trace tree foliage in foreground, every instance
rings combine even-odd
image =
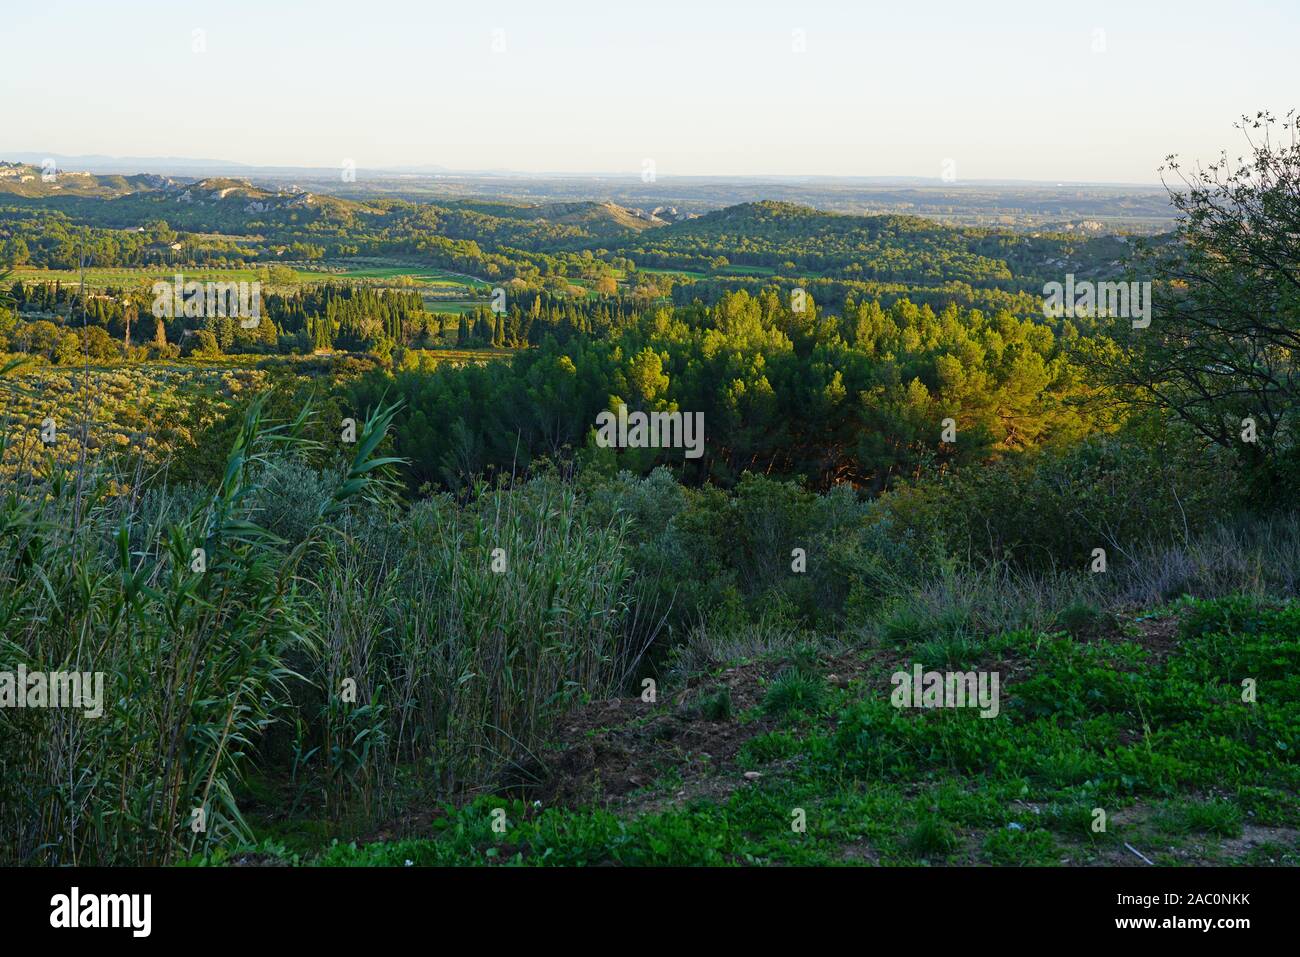
[[[1300,147],[1294,111],[1280,121],[1266,113],[1244,118],[1240,127],[1251,150],[1247,157],[1230,160],[1226,151],[1214,163],[1187,173],[1172,155],[1168,165],[1182,184],[1169,189],[1172,202],[1182,214],[1175,242],[1139,264],[1154,271],[1156,298],[1150,327],[1135,329],[1125,319],[1115,323],[1113,348],[1097,349],[1091,360],[1106,380],[1125,388],[1134,400],[1152,405],[1190,426],[1206,442],[1234,452],[1247,464],[1262,494],[1297,476],[1297,417],[1300,413],[1300,370],[1295,362],[1300,344]]]

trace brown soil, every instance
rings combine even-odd
[[[1179,620],[1174,616],[1160,618],[1147,618],[1134,622],[1139,633],[1136,639],[1155,662],[1163,661],[1172,653],[1178,644]]]
[[[623,813],[636,814],[661,810],[700,798],[720,801],[752,780],[737,764],[744,743],[779,726],[757,709],[780,666],[769,663],[749,663],[693,679],[685,688],[648,703],[634,696],[593,703],[573,710],[557,728],[552,747],[529,770],[542,782],[528,797],[548,805],[587,806],[594,804]],[[858,653],[821,659],[818,671],[832,684],[843,688],[862,681],[874,662]],[[731,694],[731,718],[711,721],[699,713],[699,702],[725,687]],[[758,774],[780,773],[777,765]]]

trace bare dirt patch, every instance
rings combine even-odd
[[[1179,619],[1173,616],[1158,618],[1145,618],[1137,620],[1134,623],[1138,630],[1137,642],[1146,650],[1153,661],[1160,662],[1169,657],[1176,649],[1179,643]]]
[[[726,669],[715,675],[693,678],[687,686],[650,704],[636,697],[595,702],[575,709],[558,725],[554,745],[526,770],[540,783],[529,792],[528,798],[571,807],[597,805],[620,813],[637,814],[678,806],[702,797],[717,802],[758,778],[746,777],[737,760],[746,742],[779,726],[776,721],[763,715],[759,709],[769,683],[782,667],[772,662],[754,662]],[[846,687],[870,669],[870,662],[857,653],[820,659],[817,670],[833,686]],[[713,721],[701,713],[701,702],[725,689],[731,700],[731,718]],[[758,774],[780,773],[780,763]]]

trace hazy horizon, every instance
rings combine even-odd
[[[1014,0],[993,11],[945,0],[910,9],[837,9],[833,3],[756,3],[739,13],[677,2],[620,10],[579,0],[545,11],[512,0],[467,10],[382,0],[361,7],[337,1],[267,8],[250,2],[137,3],[129,20],[112,7],[70,0],[10,11],[9,34],[20,39],[0,80],[7,118],[0,152],[174,158],[216,156],[255,168],[298,167],[386,170],[437,166],[452,172],[539,175],[696,177],[857,177],[1002,182],[1158,185],[1157,169],[1169,153],[1204,162],[1242,142],[1231,124],[1243,113],[1287,110],[1288,44],[1300,12],[1262,0],[1246,0],[1210,32],[1202,25],[1217,8],[1205,2],[1152,4],[1147,10],[1104,1],[1079,14]]]
[[[334,173],[339,167],[320,164],[275,165],[250,163],[216,157],[111,155],[95,153],[69,154],[26,149],[0,150],[0,162],[19,162],[39,165],[45,159],[85,163],[87,168],[75,165],[64,167],[69,172],[98,172],[94,167],[120,174],[155,172],[167,168],[175,171],[172,175],[184,177],[198,171],[212,171],[210,175],[263,176]],[[756,173],[661,174],[656,177],[659,182],[712,181],[792,183],[802,181],[824,180],[834,182],[864,181],[886,186],[897,185],[987,186],[1100,187],[1162,189],[1158,179],[1147,182],[999,178],[963,178],[946,183],[939,175],[930,177],[905,174]],[[359,176],[368,173],[390,176],[503,179],[600,179],[642,181],[638,173],[615,170],[543,170],[452,168],[431,163],[423,165],[393,165],[359,166],[356,170]]]

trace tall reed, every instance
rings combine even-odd
[[[254,401],[239,428],[218,486],[175,522],[145,510],[138,496],[124,494],[107,468],[83,460],[73,469],[49,463],[42,479],[33,472],[4,492],[0,514],[0,670],[100,672],[104,675],[104,715],[95,718],[73,709],[0,709],[0,861],[60,864],[167,863],[202,846],[247,836],[233,793],[260,736],[288,703],[289,657],[314,641],[304,625],[311,618],[298,572],[306,556],[319,549],[336,521],[358,501],[382,493],[381,470],[393,461],[375,453],[396,409],[381,410],[363,425],[350,465],[312,517],[309,534],[291,547],[257,523],[253,505],[255,467],[275,450],[294,446],[307,410],[294,422],[273,427],[263,422],[263,402]]]

